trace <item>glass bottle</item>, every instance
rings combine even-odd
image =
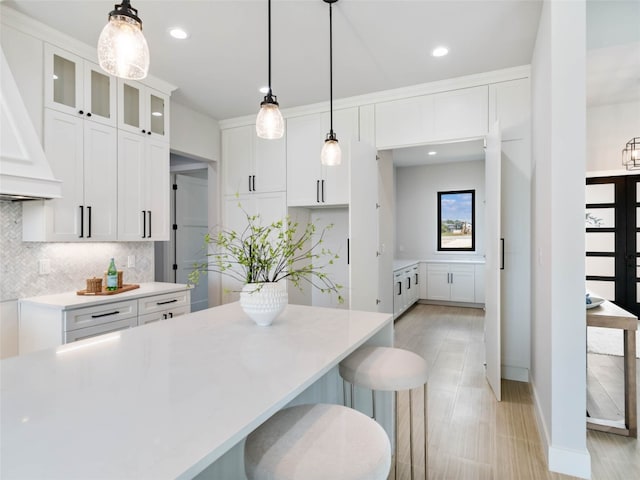
[[[112,291],[117,290],[117,285],[118,275],[116,266],[113,258],[112,257],[107,271],[107,283],[106,288],[108,291]]]

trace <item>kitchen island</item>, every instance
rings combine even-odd
[[[243,478],[241,457],[243,438],[277,411],[291,403],[342,402],[342,385],[337,373],[337,363],[364,343],[385,346],[393,345],[392,315],[385,314],[292,305],[269,327],[258,327],[243,313],[236,302],[141,327],[97,337],[1,361],[1,479],[23,478],[134,478],[138,479],[189,478],[199,475],[223,478]],[[391,433],[391,398],[382,398],[383,426]]]

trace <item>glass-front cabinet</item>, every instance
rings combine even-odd
[[[99,66],[78,56],[49,44],[45,44],[45,106],[69,114],[82,117],[89,120],[111,126],[116,126],[117,117],[116,112],[116,79],[102,71]]]
[[[152,136],[157,140],[169,141],[169,96],[134,81],[118,80],[118,110],[119,114],[118,125],[120,129],[143,135]]]

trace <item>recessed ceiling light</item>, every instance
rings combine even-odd
[[[179,39],[181,40],[186,39],[190,36],[189,35],[186,31],[180,28],[176,27],[169,30],[169,34],[174,38]]]
[[[259,90],[260,93],[267,94],[269,91],[269,87],[267,86],[262,86],[264,87],[260,87]]]
[[[428,154],[430,156],[436,155],[438,153],[435,151],[429,151]]]
[[[447,47],[441,46],[437,47],[432,51],[432,56],[437,57],[441,57],[447,55],[449,51]]]
[[[159,111],[155,111],[151,113],[152,116],[159,117],[163,116],[163,113]]]

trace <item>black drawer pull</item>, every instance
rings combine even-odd
[[[98,318],[107,316],[116,315],[120,313],[119,311],[115,311],[113,312],[107,313],[95,315],[92,315],[91,318]]]
[[[170,300],[162,302],[158,302],[155,304],[159,305],[163,305],[177,302],[179,300],[175,299],[171,299],[173,300]]]

